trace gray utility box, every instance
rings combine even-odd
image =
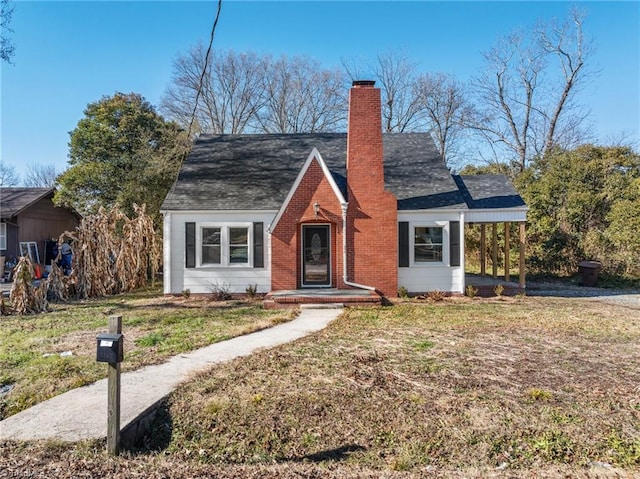
[[[124,339],[122,334],[104,333],[97,336],[97,362],[119,363],[123,361],[123,345]]]

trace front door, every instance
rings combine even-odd
[[[330,225],[303,225],[302,228],[302,287],[322,287],[331,285],[330,258]]]

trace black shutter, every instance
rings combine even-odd
[[[195,222],[186,222],[185,225],[185,244],[186,246],[185,263],[186,268],[195,268],[196,264],[196,226]]]
[[[254,268],[264,268],[264,235],[263,222],[254,222],[253,225],[253,262]]]
[[[399,226],[398,234],[399,242],[399,249],[398,258],[399,262],[398,267],[409,267],[410,260],[409,247],[409,222],[399,222],[398,226]]]
[[[460,221],[451,221],[449,230],[450,240],[450,266],[460,266]]]

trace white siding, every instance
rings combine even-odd
[[[512,208],[514,209],[500,210],[472,210],[465,213],[465,222],[488,223],[517,222],[526,221],[527,208],[518,209]]]
[[[271,253],[270,236],[267,231],[269,224],[274,218],[276,211],[270,212],[165,212],[164,221],[164,294],[178,294],[187,289],[193,294],[210,293],[215,285],[228,287],[230,293],[245,293],[247,286],[257,284],[257,291],[261,293],[269,292],[271,288]],[[187,222],[204,223],[244,224],[258,222],[262,222],[265,247],[264,268],[244,267],[223,267],[209,266],[190,268],[185,268],[185,226]]]
[[[460,221],[460,232],[461,252],[464,252],[464,224],[465,218],[464,213],[456,211],[408,212],[398,211],[398,222],[409,222],[410,254],[410,267],[398,267],[398,286],[406,288],[410,293],[422,293],[437,290],[445,292],[462,293],[464,289],[464,257],[460,262],[461,266],[450,266],[450,254],[449,221]],[[413,238],[415,226],[443,226],[443,263],[414,263],[413,258]]]
[[[171,294],[173,290],[172,280],[175,276],[173,273],[171,266],[172,262],[172,246],[171,235],[173,226],[172,223],[173,218],[171,213],[164,213],[163,224],[163,290],[164,294]],[[182,292],[182,287],[177,290]],[[183,249],[184,247],[184,238],[183,240]]]
[[[425,267],[426,266],[417,267],[412,266],[407,268],[399,268],[398,283],[400,287],[404,286],[410,293],[423,293],[437,290],[447,292],[462,293],[463,271],[462,267],[433,266]]]

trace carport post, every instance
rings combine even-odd
[[[526,242],[526,226],[525,222],[520,222],[519,228],[520,232],[519,247],[519,288],[523,289],[526,287],[525,276],[525,264]]]
[[[483,222],[480,226],[481,226],[481,230],[480,253],[480,275],[484,277],[486,273],[486,226]]]
[[[492,227],[492,275],[493,279],[497,279],[498,261],[498,248],[497,241],[498,237],[497,232],[497,224],[493,222]]]
[[[510,225],[509,221],[504,223],[505,233],[505,246],[504,250],[505,256],[504,263],[505,275],[505,282],[510,282]]]

